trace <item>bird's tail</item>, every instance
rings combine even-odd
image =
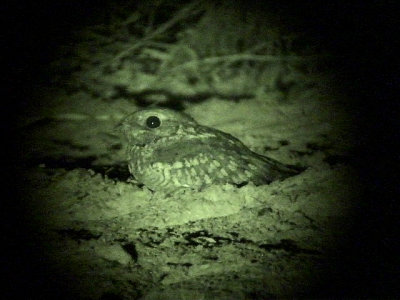
[[[263,162],[263,179],[268,183],[277,180],[282,180],[299,174],[307,168],[298,166],[285,164],[271,158],[255,153],[258,159]]]

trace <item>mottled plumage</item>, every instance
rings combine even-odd
[[[249,182],[259,185],[298,174],[297,170],[272,159],[253,152],[237,139],[231,135],[215,129],[198,124],[194,119],[185,114],[168,109],[144,109],[131,114],[124,119],[120,127],[127,141],[128,164],[130,172],[138,182],[142,183],[152,190],[160,190],[171,191],[183,187],[199,189],[211,184],[219,184],[230,183],[240,185]]]

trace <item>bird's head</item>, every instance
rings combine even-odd
[[[117,127],[127,140],[130,145],[143,146],[156,141],[162,138],[175,136],[182,130],[188,127],[197,126],[195,120],[188,115],[168,109],[158,108],[151,109],[145,109],[137,111],[125,117]]]

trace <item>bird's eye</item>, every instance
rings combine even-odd
[[[160,119],[156,116],[151,116],[147,118],[146,123],[147,127],[151,128],[155,128],[159,127],[161,123]]]

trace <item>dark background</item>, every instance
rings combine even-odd
[[[395,1],[344,1],[305,1],[301,4],[294,5],[284,1],[272,1],[267,4],[280,13],[295,26],[319,41],[323,48],[338,56],[334,71],[340,75],[342,88],[355,100],[349,104],[357,119],[358,136],[355,143],[358,147],[358,166],[366,189],[365,202],[361,204],[358,225],[354,228],[359,238],[340,267],[346,274],[346,268],[359,269],[347,284],[348,294],[355,296],[359,292],[364,296],[399,296],[398,277],[399,261],[397,249],[398,237],[396,230],[399,225],[397,221],[399,187],[398,180],[398,165],[399,117],[398,94],[396,90],[400,84],[398,58],[395,46],[396,32],[399,27]],[[22,180],[15,171],[18,164],[18,157],[14,157],[15,125],[14,119],[20,108],[29,102],[33,91],[49,83],[45,67],[55,57],[57,45],[72,42],[71,34],[74,30],[104,20],[110,6],[117,5],[118,1],[61,1],[44,2],[12,1],[2,7],[3,31],[3,47],[6,51],[2,58],[6,73],[4,84],[2,129],[6,148],[11,151],[5,153],[5,196],[11,200],[2,210],[5,230],[3,245],[2,266],[15,289],[21,291],[41,276],[29,259],[29,245],[24,244],[24,218],[19,216],[18,191],[16,183]],[[251,5],[262,11],[266,6],[244,2],[242,6]],[[29,274],[24,281],[24,274]]]

